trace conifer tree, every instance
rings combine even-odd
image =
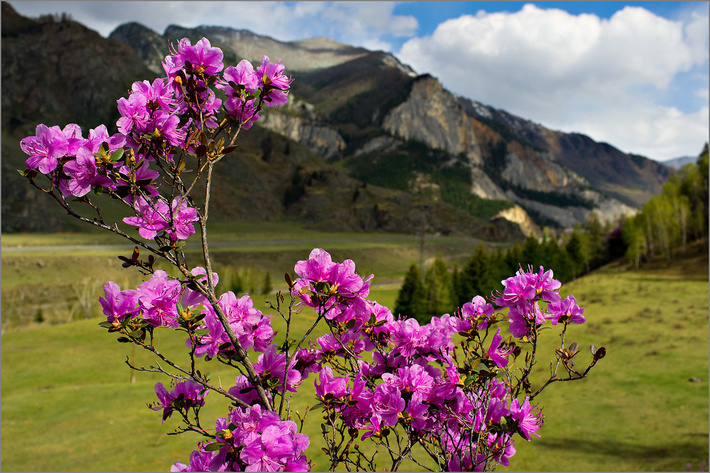
[[[397,298],[393,312],[395,316],[402,315],[419,319],[425,317],[426,310],[425,303],[425,296],[423,284],[420,272],[416,264],[412,263],[405,276],[404,281]]]
[[[446,265],[441,259],[437,258],[432,265],[427,271],[424,284],[426,299],[426,316],[421,320],[417,319],[420,324],[428,323],[433,316],[440,316],[445,313],[451,313],[456,307],[456,302],[453,297],[452,281]]]

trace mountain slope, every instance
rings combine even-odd
[[[301,106],[309,111],[306,115],[268,120],[270,129],[300,141],[329,160],[345,158],[351,164],[354,158],[381,161],[376,155],[384,149],[391,151],[410,141],[419,141],[429,148],[446,151],[452,156],[438,167],[463,166],[461,173],[468,173],[470,192],[477,198],[503,200],[522,205],[542,223],[567,228],[583,221],[589,211],[596,210],[604,220],[614,220],[632,212],[659,191],[669,172],[666,167],[643,157],[628,155],[605,143],[597,143],[583,135],[553,131],[513,115],[448,93],[435,78],[427,75],[419,77],[390,54],[349,47],[323,38],[286,43],[244,31],[213,27],[183,28],[172,26],[166,29],[165,38],[185,36],[196,39],[204,35],[232,52],[235,58],[246,57],[254,60],[257,53],[282,58],[295,77],[292,94],[302,100]],[[318,44],[318,54],[332,57],[340,55],[340,61],[327,67],[315,60],[313,44]],[[412,185],[406,190],[415,191],[422,179],[410,174]]]
[[[3,98],[3,138],[17,142],[40,121],[52,124],[80,123],[85,131],[101,123],[116,123],[115,99],[126,95],[131,82],[162,74],[160,63],[167,51],[167,44],[186,36],[194,41],[204,36],[224,50],[227,65],[246,58],[257,64],[262,55],[281,60],[294,78],[290,102],[278,110],[270,109],[251,131],[240,136],[240,146],[215,181],[215,219],[291,219],[314,227],[345,230],[422,231],[457,232],[504,240],[522,237],[546,224],[564,231],[583,221],[589,212],[597,211],[603,220],[614,220],[631,213],[657,191],[668,174],[668,168],[641,157],[631,156],[582,135],[557,132],[512,115],[451,94],[433,76],[417,74],[390,54],[344,45],[323,37],[285,43],[243,30],[215,27],[182,28],[171,24],[163,36],[137,23],[121,25],[106,40],[75,22],[39,22],[18,16],[3,2],[3,83],[18,97],[32,97],[46,89],[85,86],[70,96],[61,91],[44,96],[43,108],[24,107],[25,102]],[[21,152],[6,147],[3,139],[3,223],[18,231],[26,227],[28,211],[6,188],[6,175],[17,193],[19,184],[8,170],[22,166]],[[60,70],[70,63],[72,75],[54,74],[46,68],[47,59],[61,54]],[[23,81],[25,71],[35,71],[36,79]],[[52,39],[67,36],[57,46]],[[24,50],[37,51],[27,57]]]

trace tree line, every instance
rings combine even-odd
[[[708,144],[706,144],[696,163],[688,163],[670,177],[663,187],[663,192],[649,200],[635,216],[627,218],[623,227],[623,236],[628,260],[637,268],[646,260],[660,256],[668,260],[673,259],[678,252],[684,252],[688,243],[708,237]]]
[[[525,270],[530,266],[537,270],[541,265],[546,269],[553,268],[556,279],[566,282],[590,271],[623,253],[618,247],[620,238],[607,238],[613,231],[610,225],[602,224],[595,213],[590,213],[583,226],[579,226],[564,240],[555,238],[547,228],[541,240],[531,235],[523,243],[517,242],[507,248],[478,246],[468,260],[460,268],[457,264],[450,268],[441,258],[436,258],[423,274],[416,263],[412,263],[406,274],[395,304],[394,314],[405,314],[416,319],[421,323],[428,323],[432,316],[451,313],[477,295],[488,298],[493,292],[501,288],[501,281],[511,276],[521,268]]]
[[[661,254],[669,259],[691,241],[708,237],[708,150],[707,143],[697,162],[686,165],[668,179],[661,194],[651,199],[636,215],[617,222],[602,223],[595,212],[590,212],[583,225],[577,225],[570,234],[557,238],[546,227],[541,240],[531,235],[523,243],[517,242],[507,248],[479,246],[463,265],[450,267],[439,257],[422,272],[416,263],[412,263],[407,272],[395,303],[394,313],[413,317],[420,323],[428,323],[432,316],[451,313],[478,294],[486,298],[502,287],[500,282],[522,268],[526,270],[530,265],[536,270],[541,266],[554,271],[554,276],[563,283],[585,274],[609,262],[625,257],[637,268],[645,260]]]

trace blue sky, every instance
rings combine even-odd
[[[429,73],[438,78],[449,91],[510,112],[556,130],[579,132],[627,151],[660,160],[689,155],[696,157],[707,140],[710,126],[708,60],[709,2],[630,2],[578,1],[560,2],[235,2],[9,1],[20,13],[28,16],[64,12],[105,36],[122,23],[135,20],[161,33],[169,23],[183,26],[218,25],[246,29],[284,41],[325,35],[344,43],[389,51],[420,73]]]

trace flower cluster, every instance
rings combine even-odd
[[[496,313],[494,305],[477,295],[456,314],[433,317],[427,325],[421,325],[414,319],[395,319],[388,310],[367,299],[370,278],[364,280],[354,272],[351,262],[335,263],[324,249],[314,249],[308,260],[297,262],[294,272],[301,277],[293,283],[292,290],[303,302],[325,316],[332,332],[317,339],[318,346],[311,350],[319,369],[315,385],[317,398],[324,411],[336,414],[346,427],[360,432],[361,438],[384,439],[394,428],[400,428],[414,440],[445,453],[446,463],[439,466],[454,470],[481,470],[497,463],[507,465],[515,452],[513,436],[518,435],[527,440],[537,433],[543,422],[541,411],[530,404],[528,395],[521,400],[512,395],[512,386],[496,379],[496,372],[507,367],[521,350],[509,339],[505,342],[499,326],[487,342],[490,326],[503,320]],[[509,328],[514,337],[521,339],[546,322],[582,322],[581,311],[570,297],[561,302],[558,292],[561,283],[553,279],[552,272],[541,269],[539,273],[521,271],[514,277],[503,281],[504,290],[493,302],[501,309],[509,309]],[[457,336],[467,358],[462,360],[453,340]],[[345,359],[357,360],[355,368],[348,368]],[[523,314],[537,314],[530,323],[526,317],[519,321]],[[365,351],[372,351],[371,362],[361,354]],[[548,302],[548,310],[543,310],[540,301]],[[308,371],[304,369],[301,376],[308,377]]]
[[[191,409],[198,409],[204,405],[205,401],[205,397],[209,391],[200,384],[188,381],[184,381],[176,384],[169,393],[160,381],[155,386],[156,395],[160,403],[150,406],[151,409],[156,410],[164,409],[162,418],[163,422],[170,417],[174,411],[181,412],[186,415],[187,411]]]
[[[137,227],[140,236],[148,240],[163,238],[172,243],[186,239],[196,232],[193,224],[200,218],[188,196],[176,196],[168,199],[159,195],[159,178],[164,170],[173,180],[185,166],[177,162],[179,153],[215,158],[228,152],[230,147],[224,145],[208,147],[198,139],[205,130],[217,134],[233,124],[244,129],[249,128],[259,117],[258,112],[263,105],[272,106],[285,104],[292,79],[284,76],[284,67],[280,62],[272,63],[265,55],[256,71],[246,59],[224,70],[223,53],[205,38],[192,45],[189,39],[183,38],[162,63],[167,77],[134,82],[128,96],[118,99],[117,106],[120,117],[117,122],[118,133],[109,136],[106,126],[102,125],[89,131],[89,136],[85,139],[78,124],[70,124],[61,129],[57,126],[37,125],[35,135],[21,139],[21,148],[27,155],[25,175],[33,179],[37,172],[48,176],[53,188],[57,188],[63,197],[83,197],[93,190],[98,193],[106,192],[130,206],[135,216],[123,218],[124,223]],[[224,104],[216,95],[213,87],[224,90],[228,97]],[[222,122],[219,115],[222,111],[226,119]],[[156,163],[157,169],[151,168],[151,163]]]
[[[217,433],[214,444],[201,443],[191,455],[189,465],[177,461],[172,467],[170,471],[253,471],[257,472],[270,471],[308,471],[309,465],[304,453],[311,442],[306,435],[298,433],[296,424],[291,421],[284,421],[274,412],[263,410],[259,404],[246,408],[236,408],[230,412],[228,418],[218,418],[215,427]]]

